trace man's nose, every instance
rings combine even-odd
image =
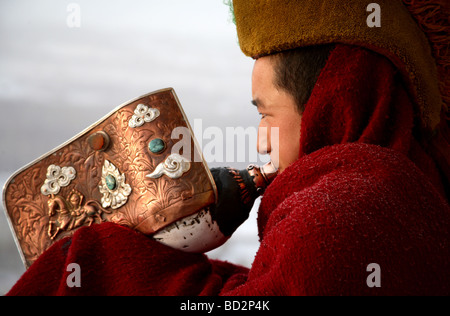
[[[260,155],[270,154],[271,150],[271,145],[270,141],[271,137],[270,134],[270,130],[271,129],[266,126],[262,126],[260,125],[258,129],[258,135],[257,150]]]

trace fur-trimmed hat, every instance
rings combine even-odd
[[[243,52],[248,56],[255,58],[299,47],[332,43],[342,43],[365,47],[383,55],[390,59],[402,73],[418,109],[423,127],[430,131],[435,130],[441,121],[441,114],[446,114],[450,96],[449,68],[450,64],[449,33],[450,28],[446,0],[423,1],[405,0],[377,0],[381,25],[372,27],[368,21],[371,17],[373,0],[233,0],[234,11],[240,45]]]

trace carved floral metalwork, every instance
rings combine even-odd
[[[171,139],[172,130],[177,127],[187,127],[188,124],[180,108],[175,94],[172,89],[166,89],[142,97],[122,106],[62,146],[17,172],[8,180],[3,191],[5,208],[22,256],[27,267],[31,265],[38,257],[56,241],[74,234],[79,228],[103,222],[111,222],[126,226],[146,234],[152,234],[178,220],[194,213],[215,202],[216,190],[212,177],[205,163],[192,161],[190,169],[177,179],[164,176],[156,179],[148,178],[149,170],[155,170],[157,166],[164,163],[170,154],[175,141]],[[51,184],[44,185],[46,180],[59,179],[57,171],[48,176],[49,165],[73,168],[76,172],[76,177],[65,187],[66,181],[58,182],[60,192],[50,191]],[[155,138],[162,139],[168,148],[161,154],[151,153],[148,143]],[[109,145],[100,149],[92,145],[92,135],[97,133],[108,135]],[[111,198],[111,208],[105,193],[105,185],[110,195],[113,190],[120,191],[124,198],[116,199],[115,206]],[[158,110],[159,116],[150,123],[144,124],[152,115],[150,109]],[[129,126],[132,120],[139,122],[135,127]],[[193,156],[196,149],[192,139]],[[61,172],[68,174],[67,169],[61,168]],[[143,122],[137,118],[140,114]],[[106,161],[110,163],[105,169]]]

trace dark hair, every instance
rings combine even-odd
[[[298,107],[299,113],[303,113],[306,103],[310,97],[321,71],[325,65],[329,55],[334,47],[333,44],[326,45],[303,47],[286,51],[273,55],[275,63],[275,75],[274,84],[279,88],[284,90],[293,96]]]

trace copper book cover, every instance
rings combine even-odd
[[[124,104],[102,119],[64,144],[18,171],[6,182],[3,192],[3,200],[8,219],[24,263],[27,268],[47,249],[55,242],[71,235],[79,228],[105,222],[112,222],[129,227],[147,235],[151,234],[214,203],[217,197],[217,191],[211,173],[193,136],[192,130],[174,91],[170,88],[151,93]],[[187,144],[180,134],[173,137],[172,133],[177,128],[187,132]],[[185,146],[179,146],[182,140]]]

